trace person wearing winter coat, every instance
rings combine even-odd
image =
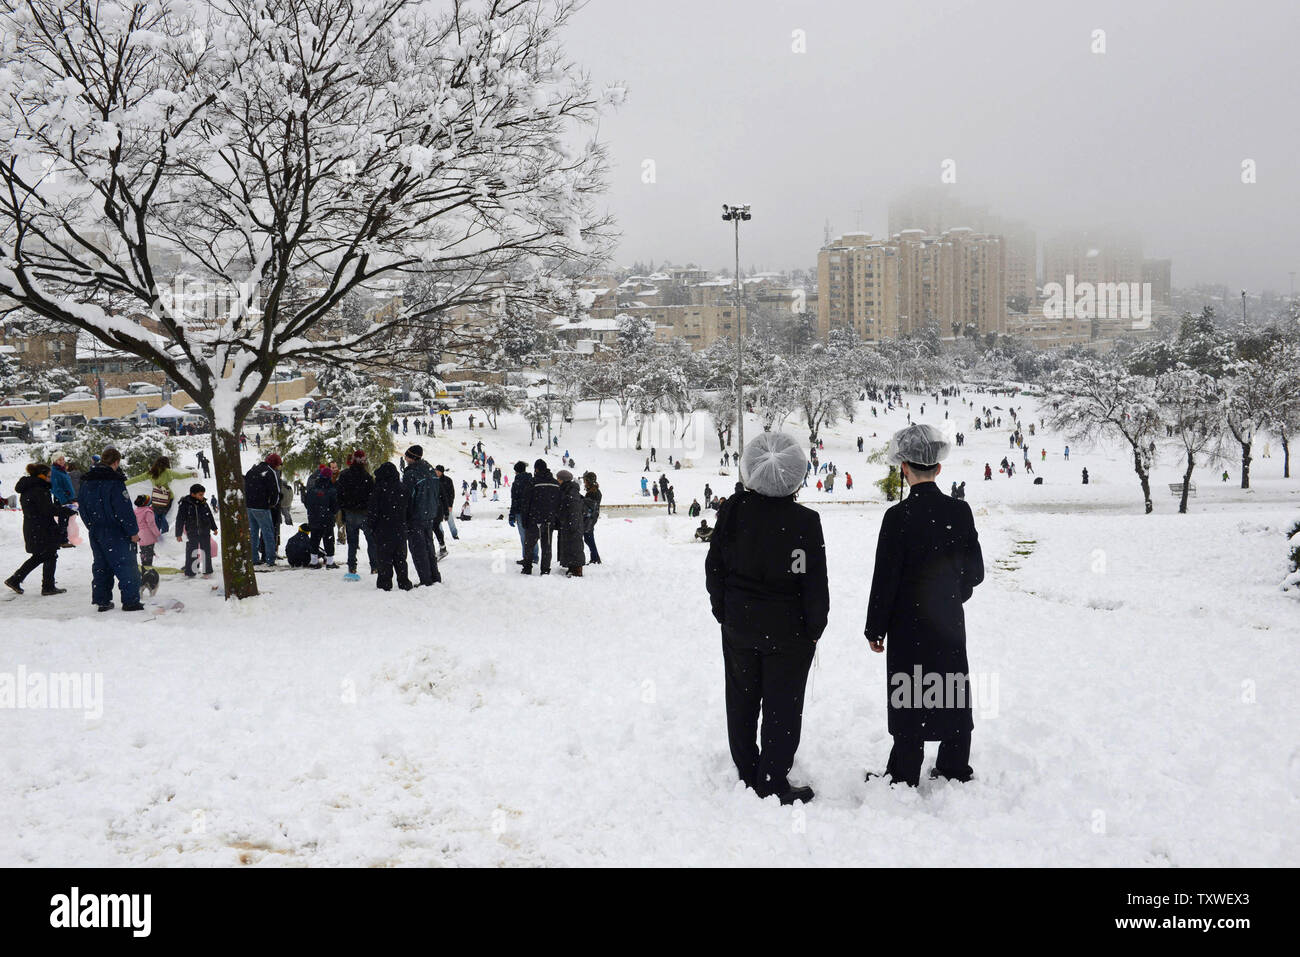
[[[973,775],[969,763],[972,723],[963,604],[984,579],[984,564],[971,509],[965,502],[943,494],[935,481],[950,446],[941,431],[932,426],[912,425],[896,434],[890,444],[891,455],[911,489],[904,499],[886,510],[880,529],[864,633],[874,653],[886,652],[888,729],[894,740],[884,776],[891,782],[917,786],[927,739],[940,741],[937,763],[930,776],[965,782]]]
[[[334,484],[332,471],[328,465],[322,465],[315,476],[303,491],[302,500],[307,513],[307,525],[311,530],[311,546],[314,553],[323,550],[326,568],[335,568],[334,551],[335,538],[334,531],[335,519],[338,509],[337,489]],[[313,555],[312,567],[318,567],[320,563]]]
[[[569,470],[563,469],[554,475],[558,485],[558,495],[555,524],[558,534],[556,556],[558,565],[566,569],[569,577],[581,577],[586,558],[583,536],[584,530],[584,503],[578,484]]]
[[[376,571],[373,545],[366,521],[370,498],[374,489],[374,480],[366,467],[366,452],[359,448],[351,456],[352,462],[340,475],[336,484],[338,505],[343,517],[347,547],[347,574],[354,577],[357,572],[357,556],[361,533],[365,530],[368,562],[371,573]]]
[[[319,549],[313,549],[311,542],[311,529],[307,524],[301,524],[295,534],[288,539],[285,544],[285,556],[290,567],[299,568],[310,567],[314,564],[318,566],[323,554]]]
[[[283,525],[290,526],[294,524],[292,514],[292,503],[294,499],[294,488],[292,482],[285,476],[282,464],[273,466],[276,470],[280,489],[279,512]],[[278,548],[281,533],[279,521],[276,525],[277,544]],[[279,460],[279,455],[274,457]]]
[[[409,576],[407,560],[407,505],[401,478],[395,465],[386,461],[375,472],[373,489],[369,498],[366,515],[367,541],[372,550],[377,588],[391,592],[395,572],[399,589],[406,591],[414,587]]]
[[[59,503],[53,495],[50,466],[38,462],[27,465],[26,472],[14,485],[22,508],[24,545],[29,558],[5,581],[5,585],[18,594],[23,594],[22,583],[28,574],[38,566],[42,567],[42,596],[53,596],[67,592],[55,585],[55,574],[59,548],[64,540],[59,518],[72,515],[72,509]]]
[[[594,537],[594,527],[599,520],[602,497],[596,473],[589,471],[583,474],[583,480],[585,492],[583,499],[584,510],[583,527],[583,539],[586,545],[590,550],[590,564],[602,564]]]
[[[419,585],[429,586],[442,580],[438,568],[438,557],[434,544],[433,530],[437,524],[442,510],[441,497],[441,484],[433,468],[423,460],[423,448],[414,444],[405,451],[404,458],[406,468],[402,479],[407,505],[406,519],[408,548]]]
[[[101,613],[113,609],[112,591],[115,578],[121,594],[122,611],[139,611],[144,607],[140,600],[140,570],[131,545],[138,540],[138,527],[124,477],[120,470],[121,456],[117,449],[110,447],[104,450],[97,463],[84,475],[78,496],[79,508],[78,513],[85,523],[92,552],[92,601]]]
[[[528,472],[526,463],[519,461],[514,464],[515,478],[510,487],[510,507],[508,518],[510,526],[516,528],[520,539],[522,558],[516,563],[522,565],[535,564],[538,559],[537,547],[535,542],[530,552],[527,542],[527,524],[523,519],[531,497],[533,478]]]
[[[248,513],[254,566],[261,564],[274,567],[276,557],[275,521],[273,517],[279,510],[281,492],[279,475],[276,470],[281,463],[280,457],[272,452],[261,462],[251,467],[244,476],[244,487],[246,507]]]
[[[60,547],[72,547],[68,541],[69,522],[74,511],[69,508],[76,499],[76,491],[64,456],[60,455],[54,460],[50,474],[51,486],[54,500],[66,509],[57,518],[62,537]]]
[[[526,559],[540,546],[540,574],[545,575],[550,573],[552,553],[552,536],[555,526],[559,502],[559,484],[551,473],[545,460],[538,458],[534,464],[533,481],[527,509],[523,516],[527,531],[524,551]],[[526,561],[522,567],[522,574],[531,575],[532,562]]]
[[[731,754],[741,780],[761,797],[776,794],[783,805],[814,798],[812,788],[793,786],[788,778],[799,742],[807,674],[828,619],[829,597],[824,539],[818,513],[794,501],[806,473],[806,456],[799,442],[783,432],[763,432],[746,444],[739,470],[745,487],[721,504],[705,563],[706,585],[715,619],[721,626],[728,732]],[[755,746],[760,710],[762,714],[761,747]]]
[[[454,540],[458,540],[458,531],[453,514],[453,509],[456,495],[455,484],[442,465],[436,465],[433,469],[438,481],[440,512],[438,520],[434,527],[434,532],[439,545],[438,558],[444,558],[447,554],[445,539],[442,529],[442,523],[446,522]]]
[[[139,538],[138,542],[140,565],[144,567],[152,567],[154,563],[155,547],[162,535],[156,524],[156,519],[151,506],[149,496],[141,494],[134,499],[134,512],[137,522]]]
[[[167,515],[171,507],[174,497],[171,487],[172,483],[197,476],[195,472],[172,469],[169,456],[160,456],[147,471],[126,479],[126,485],[130,486],[148,480],[151,484],[151,504],[155,511],[156,525],[165,534],[168,530]]]
[[[208,578],[212,573],[212,537],[219,531],[211,508],[206,501],[206,489],[201,483],[190,486],[189,494],[178,504],[175,529],[177,541],[185,540],[185,560],[183,572],[186,577],[196,577],[198,564],[198,552],[203,554],[203,575]]]

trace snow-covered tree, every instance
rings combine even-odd
[[[488,304],[504,289],[531,295],[557,266],[599,255],[605,221],[591,202],[603,185],[604,153],[597,142],[572,135],[623,93],[596,94],[559,46],[559,35],[577,4],[566,0],[459,2],[440,12],[416,0],[13,0],[0,6],[0,230],[3,240],[0,291],[32,314],[77,327],[109,347],[145,359],[189,393],[213,423],[212,446],[222,519],[221,554],[227,596],[256,595],[242,489],[238,434],[280,360],[318,358],[390,365],[425,361],[429,325],[459,306]],[[392,285],[412,271],[437,276],[428,291],[373,319],[361,333],[328,331],[349,292]],[[174,258],[193,282],[167,273]]]
[[[1146,514],[1153,511],[1150,486],[1150,473],[1154,457],[1155,439],[1161,423],[1160,411],[1153,378],[1131,374],[1116,362],[1093,358],[1065,362],[1054,378],[1047,399],[1058,406],[1051,419],[1053,426],[1078,439],[1116,438],[1127,444],[1133,457],[1133,467],[1141,486]]]
[[[815,348],[797,358],[795,364],[795,397],[809,431],[809,442],[816,444],[823,426],[832,425],[842,417],[852,414],[860,386],[851,376],[851,368],[847,361],[850,350],[837,352]]]
[[[1223,432],[1223,396],[1219,381],[1209,374],[1184,366],[1164,373],[1156,378],[1156,393],[1166,422],[1181,445],[1186,460],[1179,507],[1179,513],[1186,513],[1192,476],[1198,461],[1217,459]]]
[[[1273,420],[1276,410],[1276,403],[1272,390],[1273,380],[1266,360],[1239,359],[1229,365],[1225,379],[1224,412],[1228,430],[1240,451],[1241,476],[1240,487],[1247,490],[1250,486],[1250,469],[1253,458],[1252,451],[1257,435],[1268,427]]]
[[[481,410],[493,430],[497,428],[499,416],[513,408],[513,402],[508,392],[504,386],[499,384],[489,384],[475,387],[467,391],[466,399],[470,406]]]

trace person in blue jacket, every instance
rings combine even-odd
[[[110,447],[103,451],[97,464],[88,471],[83,478],[79,496],[79,513],[86,525],[92,552],[92,601],[100,612],[112,610],[112,586],[115,578],[121,594],[122,611],[138,611],[144,609],[140,599],[140,573],[133,544],[139,541],[138,526],[124,476],[120,471],[121,455],[117,449]]]
[[[74,547],[68,540],[69,519],[72,513],[67,509],[76,499],[76,492],[63,455],[59,455],[53,463],[50,475],[52,493],[55,501],[66,508],[60,512],[57,521],[61,536],[60,547]]]

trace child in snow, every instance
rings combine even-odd
[[[185,540],[185,553],[184,576],[192,578],[196,576],[197,552],[202,551],[204,560],[202,577],[209,578],[213,571],[211,558],[212,550],[211,536],[217,533],[218,527],[210,507],[206,502],[206,489],[201,483],[190,486],[190,494],[183,498],[178,506],[175,529],[177,541]]]
[[[145,568],[153,566],[155,547],[161,536],[149,495],[137,495],[134,501],[134,511],[138,527],[140,565]]]

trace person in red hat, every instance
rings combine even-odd
[[[347,548],[347,571],[344,577],[345,581],[358,581],[357,566],[357,555],[360,535],[363,530],[366,536],[366,550],[371,574],[376,572],[375,550],[370,530],[366,523],[369,506],[375,483],[367,468],[367,456],[365,450],[357,449],[348,456],[348,466],[337,478],[338,506],[343,518]]]

